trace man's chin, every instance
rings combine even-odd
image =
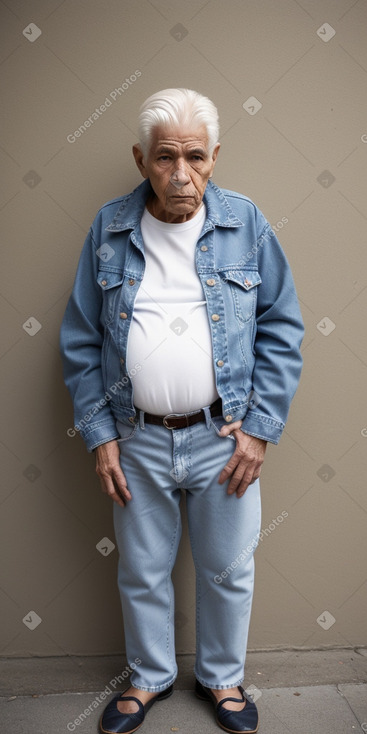
[[[200,206],[201,202],[196,200],[196,198],[192,196],[176,196],[178,197],[172,196],[167,201],[166,209],[173,212],[178,211],[182,212],[184,210],[187,212],[192,212],[196,210]]]

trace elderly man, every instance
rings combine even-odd
[[[210,181],[219,151],[217,110],[210,100],[189,89],[167,89],[150,96],[142,106],[139,118],[139,144],[133,146],[134,159],[145,181],[132,192],[102,206],[88,233],[60,334],[65,380],[74,401],[76,425],[89,449],[96,452],[96,469],[104,492],[114,501],[115,532],[119,551],[118,581],[123,613],[127,659],[133,671],[129,688],[109,703],[100,720],[102,734],[136,732],[153,702],[169,697],[177,672],[174,642],[174,596],[171,576],[181,535],[180,490],[186,491],[189,533],[196,572],[196,695],[214,705],[216,723],[227,732],[256,732],[258,727],[257,709],[242,688],[254,579],[254,553],[260,530],[260,500],[259,477],[267,442],[278,443],[301,372],[300,347],[303,327],[290,268],[273,230],[257,207],[243,195],[219,188]]]

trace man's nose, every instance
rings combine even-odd
[[[180,168],[179,168],[172,174],[170,178],[170,182],[178,189],[179,189],[184,186],[190,182],[190,176],[186,173],[184,169]]]

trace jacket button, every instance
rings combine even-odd
[[[127,319],[127,314],[125,312],[121,312],[119,315],[121,319]]]
[[[206,245],[202,245],[200,249],[201,249],[201,251],[205,252],[209,249],[208,248]]]
[[[222,360],[217,360],[217,366],[219,367],[223,367],[224,365],[224,361]]]
[[[228,423],[232,421],[232,416],[233,415],[229,414],[225,416],[225,421],[228,422]]]
[[[131,416],[128,418],[129,422],[134,424],[135,422],[135,418],[132,416]]]
[[[216,322],[220,320],[220,316],[217,314],[212,314],[211,319],[212,317],[212,320]]]
[[[130,286],[133,286],[135,283],[135,279],[130,278],[128,282]]]
[[[107,280],[102,280],[101,283],[102,286],[106,286],[107,284]]]
[[[206,280],[206,284],[209,286],[214,286],[215,284],[215,279],[211,278],[210,278]]]

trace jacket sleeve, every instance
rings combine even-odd
[[[78,430],[87,446],[90,453],[96,446],[119,437],[114,418],[108,404],[109,397],[106,393],[103,382],[101,362],[103,331],[100,320],[102,301],[101,290],[97,282],[98,265],[96,252],[98,247],[94,239],[92,226],[86,238],[79,262],[72,292],[67,305],[60,332],[60,347],[63,364],[64,381],[71,395],[74,407],[74,427],[67,432],[72,437]]]
[[[258,290],[254,341],[255,363],[253,374],[253,392],[250,397],[249,408],[241,427],[244,432],[276,444],[278,443],[286,422],[291,402],[296,391],[302,369],[302,358],[300,350],[304,332],[303,323],[290,266],[275,234],[260,212],[259,217],[262,226],[257,241],[257,250],[258,264],[261,280]]]

